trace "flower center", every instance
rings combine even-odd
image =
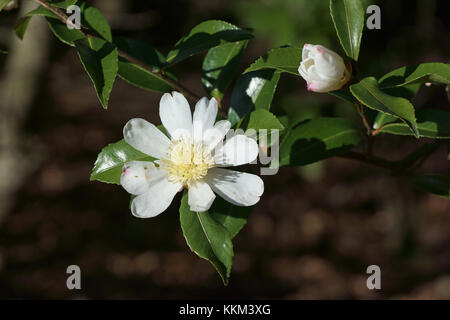
[[[182,139],[174,141],[167,151],[167,155],[165,159],[161,159],[161,167],[166,170],[170,181],[175,182],[180,182],[185,186],[205,176],[207,172],[214,164],[213,158],[205,146],[201,143],[193,143],[190,138],[182,138]]]

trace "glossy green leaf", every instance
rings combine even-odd
[[[435,138],[439,138],[450,139],[450,113],[442,110],[436,109],[422,109],[417,112],[417,126],[419,133],[420,137]],[[381,132],[399,135],[414,135],[409,128],[405,123],[401,122],[393,122],[385,124],[383,128],[379,131]],[[394,121],[399,119],[395,118]]]
[[[180,221],[184,237],[190,249],[202,258],[211,262],[219,273],[225,285],[227,284],[230,275],[232,263],[233,253],[232,237],[229,231],[223,225],[207,212],[198,213],[190,211],[187,193],[185,193],[182,199],[180,210]]]
[[[119,67],[118,74],[124,80],[136,86],[147,90],[161,92],[170,92],[174,90],[169,83],[156,73],[165,64],[165,58],[161,53],[144,42],[129,38],[114,38],[114,42],[119,49],[134,58],[143,63],[147,66],[153,68],[153,72],[152,72],[121,57],[118,64]]]
[[[382,112],[378,112],[378,113],[373,123],[373,129],[376,130],[384,126],[389,123],[395,122],[399,120],[399,118],[395,116]],[[409,132],[412,134],[411,130],[407,127]]]
[[[425,191],[439,196],[446,199],[450,199],[450,178],[445,176],[437,175],[427,175],[421,176],[415,178],[414,182],[416,186]]]
[[[419,135],[416,120],[414,107],[409,101],[403,98],[389,95],[379,89],[377,80],[372,77],[367,77],[357,83],[350,86],[350,90],[357,100],[366,106],[375,110],[383,112],[398,117],[408,125],[417,138]]]
[[[226,22],[218,20],[208,20],[194,27],[189,33],[179,40],[171,51],[167,54],[167,62],[172,65],[188,57],[225,43],[247,40],[253,37],[251,33]]]
[[[259,109],[250,113],[247,125],[246,124],[246,129],[253,129],[257,131],[263,129],[272,130],[270,129],[282,130],[285,128],[278,119],[272,113],[267,110],[263,109]]]
[[[112,35],[110,27],[108,21],[98,9],[94,7],[87,7],[83,12],[84,23],[91,29],[93,30],[104,39],[112,43]]]
[[[277,70],[281,72],[285,72],[293,74],[299,76],[298,70],[302,57],[302,49],[295,47],[284,47],[271,50],[266,54],[258,59],[246,69],[244,73],[246,73],[263,69],[273,69]]]
[[[160,77],[156,74],[149,71],[122,58],[120,58],[118,64],[118,73],[119,77],[131,84],[143,89],[151,91],[162,92],[170,92],[174,90],[169,83]]]
[[[341,154],[360,144],[362,139],[359,131],[354,125],[345,119],[337,118],[324,118],[326,117],[307,120],[288,130],[280,144],[280,166],[296,166],[309,164],[334,156]]]
[[[238,41],[240,42],[229,43],[215,47],[209,50],[203,61],[202,70],[202,82],[209,95],[217,98],[222,99],[226,90],[232,81],[238,69],[243,52],[247,44],[247,41]]]
[[[421,84],[426,82],[439,83],[450,85],[450,65],[443,63],[424,63],[418,65],[402,67],[392,71],[385,75],[379,80],[380,88],[386,89],[384,88],[401,87],[417,83]]]
[[[104,148],[102,150],[98,156],[90,177],[90,181],[96,180],[101,182],[117,184],[120,184],[120,178],[123,166],[126,162],[133,161],[154,161],[155,159],[135,149],[129,145],[123,139],[115,143],[110,144]]]
[[[92,37],[87,40],[79,40],[75,41],[76,47],[81,61],[85,69],[92,81],[96,90],[98,98],[105,109],[107,108],[110,95],[118,70],[118,52],[116,47],[112,44],[102,39],[94,37]]]
[[[233,125],[237,123],[247,114],[252,110],[264,109],[269,111],[280,76],[280,72],[273,70],[260,70],[247,73],[241,76],[238,80],[233,90],[231,98],[230,107],[228,113],[228,119]]]
[[[338,37],[342,46],[348,57],[349,57],[356,61],[358,60],[363,29],[364,27],[364,11],[361,0],[330,0],[330,12]]]
[[[71,30],[67,28],[67,25],[63,23],[58,20],[51,18],[46,18],[48,23],[51,30],[58,39],[64,43],[69,45],[71,46],[75,46],[74,42],[85,38],[85,36],[80,30],[74,29]]]

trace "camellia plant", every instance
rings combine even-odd
[[[129,119],[123,130],[124,138],[101,149],[92,171],[90,180],[121,185],[131,196],[130,211],[135,217],[148,218],[159,215],[167,209],[178,192],[183,192],[179,213],[182,231],[188,245],[193,252],[212,263],[226,285],[230,276],[233,254],[232,240],[244,226],[253,207],[264,194],[263,175],[275,173],[284,166],[302,166],[336,156],[360,161],[384,168],[389,172],[408,179],[425,191],[450,199],[450,178],[435,174],[419,174],[417,169],[426,158],[440,148],[450,136],[450,113],[442,110],[427,108],[416,111],[411,101],[423,83],[450,85],[450,66],[445,63],[427,63],[395,69],[378,79],[370,75],[357,74],[365,11],[360,0],[330,0],[330,12],[339,41],[346,56],[338,54],[339,48],[328,49],[318,44],[304,44],[303,48],[286,46],[270,50],[245,69],[242,74],[236,74],[247,44],[253,37],[252,32],[223,21],[209,20],[199,24],[177,42],[166,56],[146,43],[133,39],[113,36],[108,22],[98,9],[76,0],[55,1],[33,0],[38,6],[19,20],[15,27],[15,34],[22,40],[31,17],[44,16],[53,34],[60,40],[75,49],[93,84],[102,107],[106,109],[116,76],[140,88],[162,93],[158,111],[163,126],[157,126],[142,119]],[[329,94],[348,103],[348,108],[355,108],[362,118],[359,126],[344,118],[321,117],[300,121],[272,113],[271,104],[281,75],[286,73],[303,78],[309,91]],[[397,162],[374,156],[373,139],[385,134],[415,136],[418,142],[417,149]],[[174,69],[175,65],[203,52],[207,52],[201,65],[202,84],[206,97],[199,97],[180,83]],[[0,9],[11,9],[17,5],[17,1],[0,0]],[[81,23],[79,29],[70,13],[79,10]],[[225,105],[224,98],[232,84],[230,103]],[[255,163],[270,154],[270,161]],[[227,167],[242,166],[234,171]],[[425,143],[419,144],[421,138],[427,138]]]

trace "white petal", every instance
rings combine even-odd
[[[320,52],[320,53],[316,55],[314,59],[315,63],[315,69],[317,73],[322,79],[327,80],[335,79],[336,80],[340,80],[344,74],[345,66],[343,60],[340,56],[333,52],[323,47]]]
[[[193,128],[194,132],[193,136],[195,141],[202,141],[204,133],[208,130],[212,128],[216,119],[218,110],[218,105],[216,99],[212,97],[209,101],[205,96],[204,98],[200,99],[196,105],[193,117]]]
[[[249,163],[253,161],[257,158],[259,151],[258,145],[256,141],[244,135],[237,135],[227,140],[222,148],[217,150],[215,154],[214,160],[216,164],[224,166],[237,166]]]
[[[211,128],[204,133],[203,138],[203,143],[207,146],[209,151],[212,151],[224,138],[227,133],[230,129],[231,127],[231,123],[227,120],[221,120],[216,123],[213,128]]]
[[[162,97],[160,101],[160,107],[159,112],[162,123],[173,140],[177,140],[184,136],[192,137],[192,116],[188,101],[186,99],[181,93],[176,92],[172,92],[172,95],[166,92]]]
[[[154,125],[143,119],[135,118],[128,121],[123,130],[123,133],[125,141],[134,148],[142,152],[158,159],[165,156],[167,149],[171,145],[171,141]]]
[[[139,195],[144,193],[148,190],[150,181],[158,174],[158,170],[152,162],[142,161],[132,161],[127,163],[123,166],[122,173],[120,179],[120,183],[125,190],[129,193],[135,195]]]
[[[209,170],[205,179],[215,192],[230,203],[240,206],[250,206],[256,204],[259,200],[264,191],[264,184],[261,178],[256,175],[219,168],[213,168]]]
[[[139,218],[149,218],[154,217],[165,211],[170,205],[176,193],[180,191],[182,187],[182,183],[175,183],[168,181],[166,175],[160,173],[164,173],[163,170],[158,168],[160,172],[157,179],[152,180],[147,191],[133,199],[131,209],[133,215]]]
[[[204,212],[209,210],[215,198],[215,196],[211,188],[208,184],[203,181],[197,181],[189,185],[188,196],[188,202],[191,211],[196,212]]]

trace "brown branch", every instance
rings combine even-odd
[[[340,156],[343,158],[355,160],[389,170],[391,173],[396,175],[407,174],[410,169],[414,167],[416,168],[424,162],[432,153],[438,149],[440,145],[440,141],[434,141],[420,147],[416,150],[401,160],[397,161],[392,161],[377,157],[372,155],[370,156],[355,152],[354,151],[350,151]],[[417,162],[418,165],[414,166]]]
[[[161,71],[155,72],[153,67],[148,65],[125,52],[117,48],[119,56],[144,69],[149,72],[156,73],[165,81],[171,85],[173,89],[179,91],[185,95],[186,97],[196,103],[200,98],[200,97],[185,87],[164,74]],[[76,27],[68,18],[66,14],[57,8],[51,6],[44,0],[32,0],[40,5],[44,7],[56,15],[63,23],[73,25],[71,26]],[[103,39],[103,37],[94,31],[84,26],[82,26],[80,31],[88,38],[92,36],[96,36]]]

